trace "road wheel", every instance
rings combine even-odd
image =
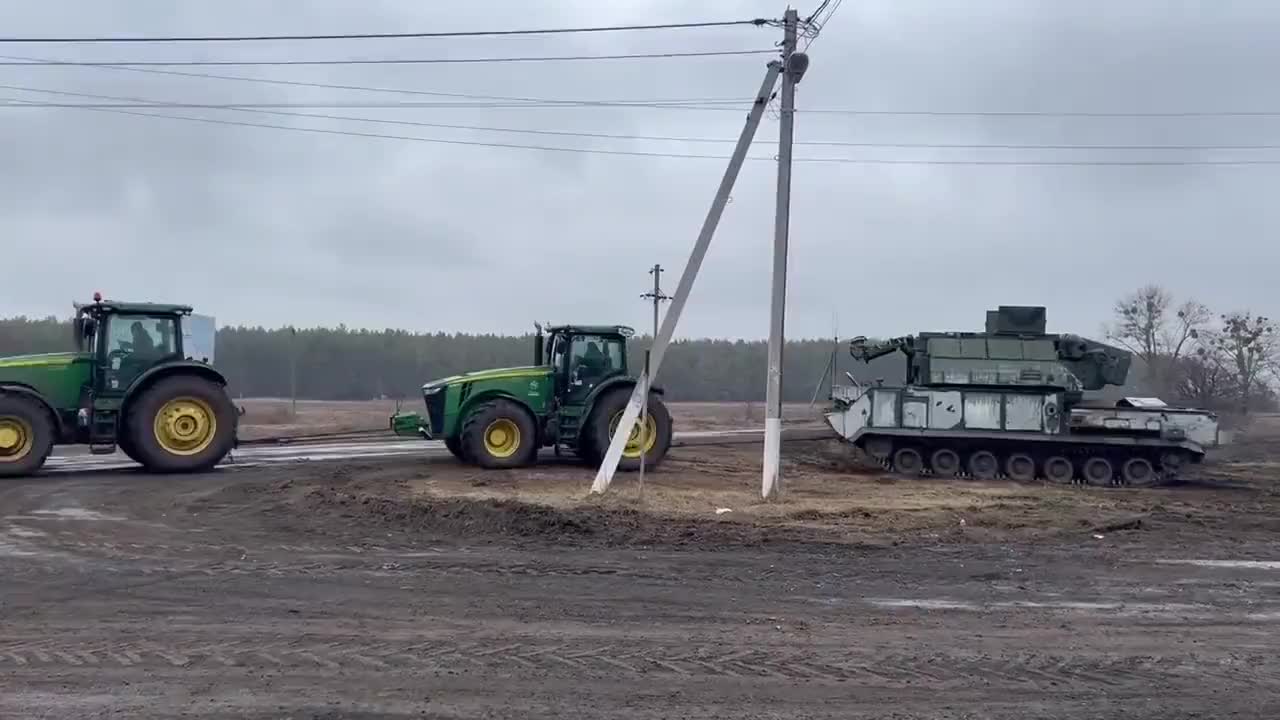
[[[1122,465],[1121,476],[1125,484],[1132,487],[1149,487],[1157,484],[1159,477],[1150,461],[1141,457],[1134,457],[1129,459]]]
[[[509,400],[496,400],[480,404],[469,414],[464,422],[460,441],[460,449],[464,458],[485,468],[494,469],[516,468],[532,464],[536,458],[537,448],[537,434],[534,420],[524,408]]]
[[[220,384],[195,375],[178,375],[160,379],[128,403],[126,429],[130,437],[122,444],[147,471],[181,473],[209,470],[221,462],[234,445],[237,415],[236,410],[225,390]]]
[[[646,469],[658,466],[665,457],[671,445],[673,433],[671,415],[657,393],[651,393],[647,402],[647,412],[633,427],[619,463],[619,469],[627,471],[638,470],[642,453]],[[619,388],[608,392],[597,401],[586,430],[589,434],[588,445],[593,451],[591,458],[594,464],[601,462],[608,449],[614,432],[629,402],[632,390],[628,388]]]
[[[1101,456],[1093,456],[1086,461],[1082,468],[1082,477],[1090,485],[1103,487],[1111,485],[1114,477],[1114,468],[1110,460]]]
[[[993,480],[998,476],[1000,464],[995,454],[987,450],[979,450],[970,455],[968,462],[968,472],[974,479],[983,480]]]
[[[52,420],[45,407],[36,400],[14,395],[0,395],[0,477],[18,477],[34,474],[43,466],[53,446],[55,432]]]
[[[1176,477],[1179,472],[1187,463],[1187,456],[1184,452],[1176,451],[1168,451],[1162,454],[1160,460],[1160,470],[1166,479]]]
[[[955,450],[948,448],[941,448],[933,451],[930,462],[933,471],[937,476],[948,477],[953,477],[958,473],[961,467],[961,460],[959,455]]]
[[[1049,482],[1057,484],[1071,484],[1074,476],[1074,466],[1070,460],[1063,456],[1052,456],[1045,460],[1043,467],[1043,472],[1045,477]]]
[[[1009,478],[1017,482],[1029,482],[1034,480],[1036,476],[1036,465],[1034,459],[1029,455],[1025,453],[1014,453],[1008,457],[1005,463],[1005,471]]]
[[[919,474],[923,468],[923,459],[920,452],[914,448],[906,447],[898,449],[893,456],[893,467],[895,471],[903,475],[910,476],[914,476]]]

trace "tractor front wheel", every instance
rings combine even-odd
[[[443,441],[446,448],[455,458],[464,463],[470,463],[464,452],[461,437],[457,436],[447,437]]]
[[[43,466],[54,444],[54,427],[50,416],[38,401],[20,396],[0,395],[0,477],[18,477],[34,474]]]
[[[236,410],[224,388],[215,382],[193,375],[180,375],[159,380],[129,404],[127,425],[129,454],[147,470],[153,472],[185,473],[209,470],[218,464],[231,450],[235,440]]]
[[[656,393],[651,393],[648,398],[646,415],[638,419],[624,448],[618,469],[629,471],[638,469],[642,454],[646,467],[656,467],[665,458],[672,441],[672,420],[665,405]],[[609,392],[598,400],[590,420],[589,433],[589,446],[594,451],[592,461],[599,463],[608,449],[614,432],[629,402],[632,390],[624,388]]]
[[[468,414],[463,424],[460,445],[463,457],[469,462],[474,462],[483,468],[496,469],[516,468],[531,464],[536,459],[537,445],[537,430],[533,419],[524,408],[508,400],[496,400],[480,404],[475,410]]]

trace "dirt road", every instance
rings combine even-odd
[[[952,541],[934,534],[883,535],[881,542],[833,542],[792,529],[732,523],[664,521],[615,512],[606,533],[585,525],[582,515],[495,501],[462,501],[396,509],[346,491],[366,477],[415,477],[422,462],[391,459],[368,464],[255,468],[182,478],[122,474],[63,476],[0,484],[0,717],[9,718],[725,718],[1263,718],[1280,716],[1280,561],[1270,525],[1217,540],[1171,532],[1078,533],[1056,538]]]

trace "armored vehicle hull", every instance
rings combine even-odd
[[[1212,413],[1128,400],[1115,407],[1071,407],[1064,412],[1064,393],[1010,390],[936,388],[924,386],[878,387],[838,386],[833,393],[833,407],[826,417],[833,430],[889,469],[908,475],[926,474],[984,479],[1003,477],[1019,481],[1043,480],[1066,484],[1153,486],[1174,478],[1187,464],[1202,462],[1206,450],[1219,444],[1218,421]]]
[[[988,313],[986,332],[921,333],[874,344],[857,337],[850,344],[851,355],[865,362],[900,350],[907,358],[904,386],[835,386],[827,421],[838,434],[899,473],[1030,481],[1041,479],[1057,483],[1084,483],[1097,486],[1152,486],[1171,480],[1186,464],[1202,462],[1208,449],[1220,444],[1217,416],[1207,411],[1171,407],[1154,398],[1126,398],[1108,407],[1084,402],[1085,392],[1125,383],[1132,357],[1124,350],[1073,335],[1046,333],[1044,307],[1003,307]]]

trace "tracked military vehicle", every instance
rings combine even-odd
[[[1131,352],[1072,334],[1046,334],[1046,308],[1037,306],[1003,306],[988,312],[985,332],[929,332],[872,343],[861,336],[850,341],[850,354],[864,363],[900,351],[906,358],[905,385],[862,384],[849,375],[852,385],[833,387],[828,422],[838,434],[896,473],[989,479],[1000,477],[1026,482],[1039,479],[1065,484],[1152,486],[1170,480],[1189,463],[1201,463],[1207,450],[1219,444],[1218,416],[1207,411],[1169,406],[1159,399],[1130,397],[1106,404],[1088,396],[1109,386],[1124,386],[1132,363]]]

